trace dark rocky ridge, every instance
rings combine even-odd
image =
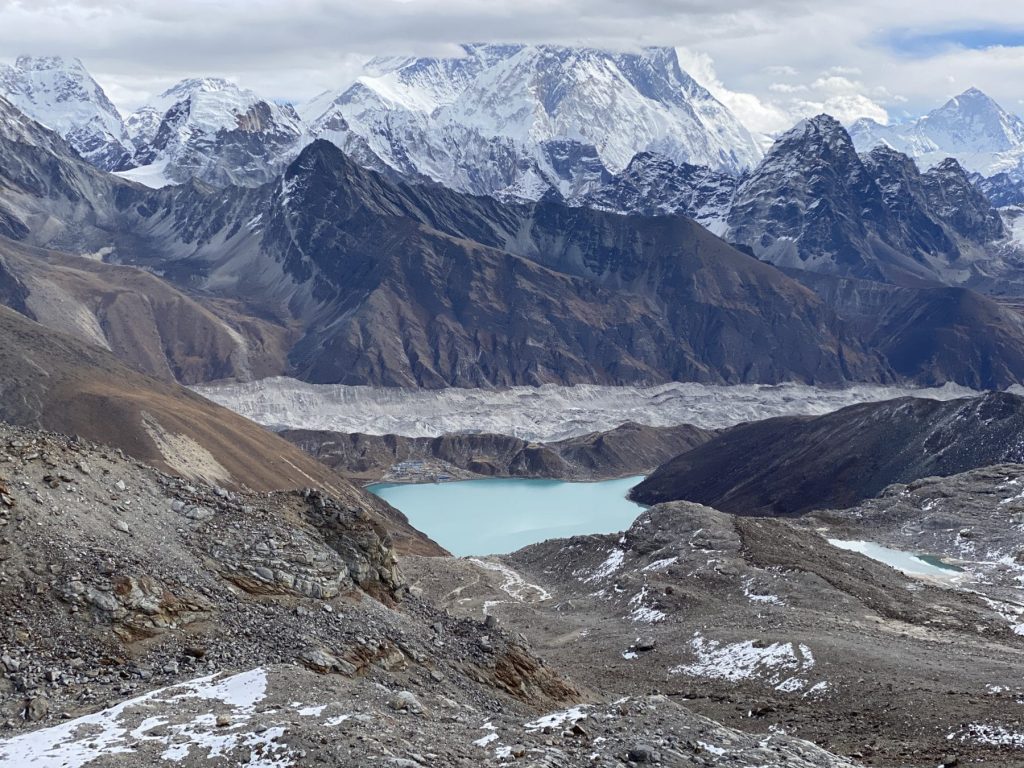
[[[347,477],[364,480],[401,479],[396,466],[408,462],[429,462],[428,469],[407,470],[413,479],[423,479],[423,473],[492,477],[528,477],[585,480],[596,480],[646,473],[670,458],[711,438],[712,432],[687,425],[660,428],[629,423],[608,431],[547,443],[533,443],[505,434],[458,433],[429,438],[413,438],[397,435],[368,435],[309,430],[282,430],[280,435]]]
[[[635,501],[651,504],[678,499],[714,505],[721,510],[742,515],[799,515],[817,509],[846,507],[874,496],[893,483],[905,483],[935,475],[948,475],[993,464],[1024,461],[1024,398],[1006,393],[991,393],[983,396],[943,402],[910,398],[851,406],[820,417],[786,417],[745,424],[724,431],[708,442],[666,463],[630,492]]]
[[[842,318],[850,333],[884,358],[899,376],[926,385],[941,385],[951,381],[977,389],[992,388],[992,381],[1014,382],[1023,360],[1015,340],[1024,334],[1024,320],[1018,311],[965,288],[938,286],[907,287],[853,278],[846,278],[800,270],[784,270],[792,277],[814,291]],[[985,328],[985,333],[974,335],[964,331],[971,327]]]
[[[803,122],[780,138],[759,166],[740,184],[728,214],[728,239],[751,246],[758,257],[782,266],[902,284],[966,282],[976,250],[1006,234],[997,212],[952,158],[922,174],[906,155],[881,147],[859,157],[848,133],[838,122],[825,114]]]

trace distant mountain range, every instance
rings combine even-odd
[[[546,198],[538,203],[509,203],[364,169],[331,143],[319,140],[305,148],[280,177],[259,187],[213,187],[196,180],[156,191],[92,168],[65,141],[0,100],[0,150],[8,161],[0,171],[0,224],[10,241],[4,257],[8,302],[28,315],[111,349],[150,373],[185,381],[288,374],[313,382],[438,387],[594,382],[616,384],[686,380],[724,383],[798,381],[829,384],[857,381],[957,382],[973,386],[1006,386],[1024,378],[1024,317],[977,294],[955,288],[898,288],[880,283],[842,284],[823,274],[824,284],[802,285],[808,272],[789,275],[744,254],[684,216],[622,216]],[[141,266],[158,280],[147,286],[116,265]],[[75,266],[68,253],[104,260]]]
[[[637,152],[654,151],[674,161],[698,164],[735,173],[752,166],[762,156],[757,142],[728,109],[681,69],[674,49],[651,49],[635,54],[617,54],[595,49],[515,45],[467,45],[459,58],[377,58],[367,66],[368,73],[340,92],[328,92],[299,107],[302,115],[217,77],[184,80],[124,120],[77,60],[23,57],[0,76],[0,91],[33,118],[61,133],[77,151],[103,170],[131,170],[127,177],[155,186],[197,178],[215,184],[260,184],[275,175],[310,141],[326,137],[365,166],[435,181],[460,191],[536,199],[553,187],[564,194],[580,191],[624,168]]]
[[[906,155],[884,146],[859,155],[849,132],[827,115],[806,120],[779,138],[766,155],[726,110],[683,73],[673,52],[659,49],[631,55],[541,46],[469,46],[463,58],[381,60],[354,86],[296,111],[214,78],[184,81],[123,123],[106,126],[107,152],[90,154],[77,124],[57,134],[8,101],[0,101],[0,236],[0,291],[9,305],[48,325],[106,347],[153,376],[187,382],[287,374],[312,382],[436,387],[595,382],[617,384],[688,380],[723,383],[797,381],[830,384],[857,381],[1006,386],[1024,377],[1024,317],[962,287],[1024,295],[1024,265],[1012,229],[956,160],[923,171]],[[424,158],[443,158],[413,133],[383,134],[377,129],[400,120],[410,130],[460,127],[539,162],[538,147],[561,147],[539,186],[520,187],[522,163],[466,155],[473,141],[442,142],[453,154],[428,170]],[[21,81],[65,82],[54,73],[70,71],[66,100],[95,107],[84,126],[119,117],[78,63],[19,59]],[[34,113],[71,116],[48,89],[22,87],[20,99]],[[128,141],[135,168],[107,162]],[[612,115],[594,119],[596,103],[615,103]],[[498,103],[487,88],[518,95]],[[315,138],[329,124],[337,143]],[[144,281],[128,265],[150,272]]]
[[[1005,172],[1024,179],[1024,119],[1008,112],[977,88],[970,88],[919,119],[892,125],[882,125],[870,119],[861,119],[850,126],[850,133],[858,150],[867,151],[877,146],[887,146],[912,157],[925,169],[938,165],[947,158],[954,156],[966,170],[986,177]]]
[[[81,156],[102,170],[113,171],[128,169],[134,165],[135,148],[119,112],[78,59],[67,60],[60,57],[33,57],[23,56],[18,58],[13,66],[0,65],[0,92],[13,104],[36,120],[62,135]]]

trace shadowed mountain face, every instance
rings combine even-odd
[[[980,397],[942,402],[909,398],[852,406],[821,417],[786,417],[745,424],[726,430],[710,441],[667,462],[631,492],[632,499],[649,504],[672,500],[686,500],[712,505],[724,511],[746,515],[799,515],[815,509],[846,507],[873,496],[892,483],[907,483],[926,476],[948,475],[992,464],[1024,461],[1024,399],[1007,393],[993,393]]]
[[[214,189],[197,182],[155,191],[103,174],[72,155],[64,142],[0,102],[6,116],[0,138],[13,160],[0,169],[6,184],[0,203],[9,234],[33,245],[95,255],[110,263],[143,267],[184,294],[139,303],[166,315],[142,341],[107,344],[144,370],[184,381],[287,373],[312,382],[421,387],[694,381],[718,383],[945,381],[1001,387],[1024,377],[1024,331],[1006,320],[1000,347],[1010,350],[1003,363],[975,340],[988,329],[971,315],[953,337],[949,359],[915,366],[889,359],[887,348],[915,347],[905,328],[884,346],[864,342],[819,296],[773,268],[737,251],[689,219],[631,217],[546,202],[516,206],[428,185],[396,182],[358,166],[331,144],[322,140],[309,145],[280,179],[258,188]],[[44,321],[59,313],[42,311],[47,296],[14,270],[22,288],[7,293]],[[939,323],[949,309],[922,298]],[[202,356],[221,363],[202,366],[192,361]],[[124,271],[103,278],[131,282]]]
[[[941,286],[911,288],[871,281],[817,274],[798,270],[785,270],[789,275],[817,293],[844,321],[849,333],[885,359],[899,377],[930,385],[939,385],[952,381],[978,389],[1001,387],[1017,381],[1024,362],[1018,339],[1024,337],[1024,318],[1020,313],[967,289]],[[978,334],[969,329],[985,329]]]
[[[955,160],[949,159],[921,174],[911,158],[887,147],[876,148],[866,155],[858,155],[851,137],[837,121],[825,114],[803,121],[779,139],[759,166],[738,186],[728,213],[728,239],[751,247],[758,257],[784,267],[906,285],[926,283],[971,284],[978,264],[990,258],[985,246],[1007,236],[998,213]]]
[[[280,181],[258,189],[214,190],[198,183],[152,192],[96,174],[79,161],[60,175],[94,191],[54,226],[66,246],[72,233],[93,247],[108,241],[107,260],[142,265],[202,297],[216,296],[245,302],[284,327],[295,324],[303,334],[288,355],[292,372],[310,381],[430,387],[592,382],[621,383],[679,380],[735,382],[890,380],[887,366],[844,337],[832,313],[813,294],[771,268],[735,251],[689,220],[630,218],[550,204],[511,206],[434,187],[398,185],[355,165],[327,141],[309,146]],[[51,196],[66,197],[64,185],[21,198],[44,210]],[[48,230],[29,228],[28,240],[46,246]]]
[[[846,345],[834,327],[831,313],[811,294],[771,269],[740,254],[685,219],[632,219],[554,205],[510,206],[436,189],[392,186],[380,177],[355,166],[330,144],[320,142],[310,147],[284,177],[282,193],[273,202],[262,241],[263,249],[281,254],[285,272],[314,286],[310,298],[326,315],[295,348],[291,359],[302,378],[315,382],[378,383],[421,386],[689,380],[727,382],[783,380],[839,381],[851,376],[886,376],[856,345]],[[772,358],[759,353],[767,347],[777,351]]]

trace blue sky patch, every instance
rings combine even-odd
[[[913,57],[926,57],[956,48],[976,50],[984,50],[995,47],[1024,47],[1024,29],[961,29],[936,32],[911,29],[899,29],[890,31],[883,36],[884,44],[898,54]]]

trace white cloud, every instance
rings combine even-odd
[[[754,133],[770,135],[788,129],[795,121],[792,114],[766,101],[751,93],[745,93],[729,90],[719,79],[710,56],[683,48],[677,48],[681,66],[725,105]]]

